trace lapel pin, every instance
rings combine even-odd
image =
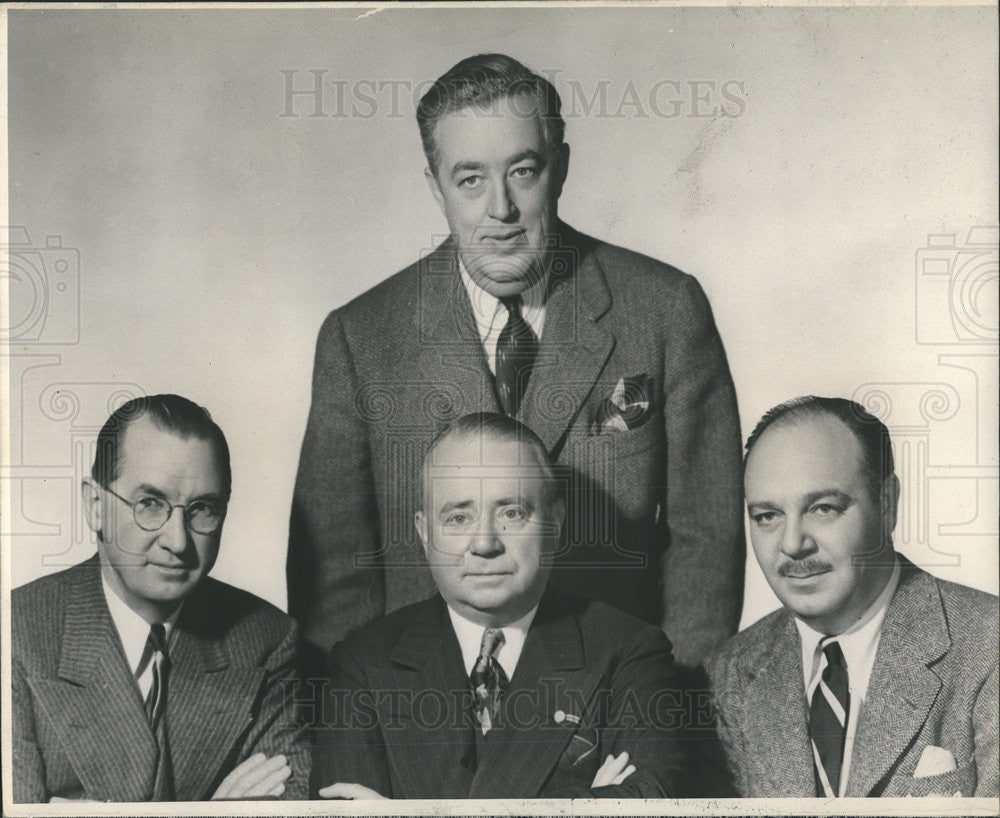
[[[562,710],[556,710],[553,715],[554,720],[558,725],[566,721],[572,724],[578,724],[580,721],[580,717],[576,715],[567,713]]]

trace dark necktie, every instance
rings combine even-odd
[[[508,312],[508,319],[499,336],[496,349],[495,372],[498,396],[505,413],[510,416],[515,416],[519,409],[521,401],[526,391],[531,372],[538,350],[538,340],[530,326],[521,314],[521,295],[499,299]]]
[[[814,744],[823,769],[817,769],[817,794],[823,796],[827,794],[822,782],[821,772],[825,772],[832,794],[838,797],[846,731],[850,708],[848,670],[839,642],[826,638],[820,642],[827,664],[812,697],[810,713],[810,736]]]
[[[473,689],[475,714],[484,735],[490,730],[497,721],[501,698],[508,682],[505,672],[496,660],[494,655],[505,642],[503,631],[496,629],[486,629],[482,637],[480,655],[470,675],[470,681]]]
[[[175,800],[169,742],[167,734],[167,686],[170,663],[167,651],[165,627],[161,624],[153,624],[150,628],[147,644],[152,652],[152,682],[145,703],[146,711],[158,749],[156,779],[154,783],[154,800]]]

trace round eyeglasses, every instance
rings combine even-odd
[[[162,528],[170,518],[175,507],[182,509],[187,527],[194,532],[207,535],[216,533],[221,528],[226,515],[227,501],[196,500],[186,505],[180,504],[171,504],[162,498],[149,495],[142,496],[133,503],[107,487],[101,487],[106,491],[130,507],[136,524],[145,531],[156,531]]]

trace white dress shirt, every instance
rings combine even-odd
[[[495,365],[496,349],[499,336],[507,322],[508,312],[499,299],[489,293],[474,282],[459,258],[460,277],[469,296],[476,328],[482,342],[484,351],[490,370],[495,375]],[[541,280],[527,290],[520,293],[522,300],[521,313],[540,341],[544,325],[546,308],[545,299],[548,278],[546,274]]]
[[[849,687],[849,710],[845,734],[845,745],[837,796],[843,796],[848,780],[853,751],[854,741],[864,706],[886,611],[898,585],[900,567],[897,559],[887,585],[872,604],[852,627],[836,637],[846,661]],[[795,621],[800,637],[803,673],[807,701],[810,702],[827,664],[825,655],[818,645],[828,635],[815,630],[796,617]],[[813,746],[814,758],[818,754]]]
[[[146,650],[151,624],[127,605],[108,583],[102,571],[102,583],[104,595],[130,669],[138,685],[142,698],[146,698],[152,684],[152,650]],[[174,626],[180,611],[180,607],[163,623],[166,635],[165,639],[168,646]]]
[[[524,645],[527,633],[538,609],[537,605],[526,614],[512,623],[492,629],[502,631],[504,635],[504,643],[493,656],[503,669],[508,679],[512,679]],[[471,673],[479,657],[485,627],[472,622],[459,614],[449,604],[448,611],[453,629],[459,642],[467,675]]]

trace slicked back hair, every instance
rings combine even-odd
[[[848,399],[829,397],[803,396],[785,402],[768,410],[757,424],[747,441],[745,450],[744,467],[754,446],[765,431],[773,426],[824,415],[835,417],[845,424],[861,446],[868,485],[873,497],[878,501],[883,487],[894,475],[894,463],[890,435],[884,424],[861,405]]]
[[[219,464],[222,468],[226,494],[231,491],[231,469],[229,448],[221,428],[214,422],[206,409],[183,397],[171,393],[136,398],[128,401],[112,413],[99,433],[90,477],[100,485],[108,489],[119,476],[122,443],[126,430],[140,418],[148,417],[158,429],[170,432],[184,439],[193,438],[210,442],[214,445]]]
[[[422,97],[417,109],[417,119],[425,155],[432,172],[437,175],[438,155],[434,132],[437,122],[447,115],[470,107],[485,108],[497,100],[527,94],[533,97],[541,119],[546,142],[551,155],[557,155],[564,141],[565,123],[561,115],[561,98],[553,85],[546,79],[512,58],[502,54],[480,54],[462,60],[437,79],[433,85]],[[527,117],[528,113],[514,106],[514,110]]]

